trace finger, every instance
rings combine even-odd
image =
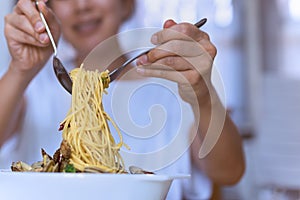
[[[15,9],[17,13],[21,13],[25,15],[26,16],[36,32],[40,33],[45,31],[45,27],[42,21],[41,20],[39,13],[36,7],[34,2],[26,0],[19,0],[17,4]]]
[[[195,74],[193,75],[205,75],[209,73],[211,68],[210,66],[212,65],[212,60],[207,56],[206,60],[201,56],[197,57],[187,58],[175,57],[174,58],[176,64],[172,65],[166,64],[165,63],[170,61],[168,61],[164,60],[169,58],[170,57],[162,59],[154,63],[150,63],[145,65],[138,65],[137,67],[139,71],[148,70],[156,70],[171,71],[184,72],[188,71],[192,72],[192,70]],[[151,74],[147,74],[148,77]]]
[[[173,40],[159,46],[152,50],[147,54],[148,58],[148,62],[152,63],[156,61],[169,56],[173,56],[175,55],[183,57],[192,57],[199,56],[206,53],[206,50],[201,44],[194,41],[174,40]]]
[[[137,68],[141,73],[142,74],[144,69],[145,70],[156,70],[173,71],[184,72],[189,71],[193,71],[194,74],[197,79],[197,75],[200,76],[206,76],[210,73],[212,64],[213,64],[213,59],[207,54],[195,57],[175,57],[171,59],[175,59],[173,61],[167,60],[172,58],[167,57],[157,61],[157,62],[153,63],[149,63],[141,65],[138,65]],[[168,64],[171,62],[175,63],[172,65]],[[194,76],[189,78],[194,79]],[[147,76],[148,76],[152,74],[147,74]]]
[[[204,50],[205,48],[205,53],[206,51],[208,56],[209,55],[212,60],[214,59],[217,53],[217,49],[214,44],[213,44],[208,40],[203,40],[199,41],[199,43]]]
[[[175,56],[167,56],[169,57],[165,57],[149,65],[146,64],[142,65],[141,64],[137,66],[139,67],[147,69],[152,68],[150,69],[165,70],[170,70],[183,71],[187,70],[192,69],[194,68],[189,61],[185,57]],[[144,56],[146,56],[145,54]]]
[[[9,25],[8,24],[5,30],[5,34],[7,38],[8,37],[13,41],[17,42],[18,43],[26,44],[39,47],[44,47],[48,46],[48,45],[44,43],[44,44],[31,35],[17,29],[16,28]],[[49,38],[45,35],[43,36],[43,34],[47,34],[45,33],[42,34],[42,37]],[[46,43],[48,43],[47,41]]]
[[[174,39],[181,40],[195,40],[197,41],[202,38],[207,38],[208,35],[205,33],[201,31],[195,26],[191,24],[187,23],[182,23],[178,24],[174,24],[170,27],[162,30],[152,35],[151,40],[152,43],[158,45],[156,44],[161,44],[171,40],[176,40]]]
[[[14,13],[12,14],[10,14],[5,17],[6,24],[8,24],[21,32],[23,32],[23,36],[27,34],[44,44],[46,44],[48,41],[47,37],[49,37],[43,33],[40,33],[40,34],[36,32],[28,20],[24,15],[18,15]]]
[[[174,25],[177,24],[175,21],[170,19],[171,20],[167,20],[164,24],[163,27],[165,28],[169,28]]]
[[[206,73],[208,72],[202,74],[200,73],[196,70],[186,70],[184,71],[168,70],[152,69],[151,67],[147,69],[143,68],[142,68],[138,66],[136,69],[137,73],[143,76],[148,77],[153,77],[160,78],[176,82],[179,84],[188,84],[193,86],[198,84],[204,79],[210,78],[210,73]]]
[[[39,1],[36,3],[37,9],[39,12],[39,16],[41,20],[44,24],[44,26],[46,26],[45,23],[50,27],[53,23],[56,23],[56,19],[54,14],[51,9],[49,9],[43,1]]]
[[[60,31],[60,27],[58,23],[58,21],[54,13],[51,9],[49,9],[45,3],[40,1],[38,4],[38,8],[43,14],[43,16],[50,29],[52,34],[53,34],[55,40],[57,41],[59,37]]]
[[[17,1],[17,4],[14,6],[13,11],[19,14],[24,14],[21,10],[19,6],[18,5],[19,1],[21,4],[23,2],[20,2],[22,0]],[[41,3],[42,2],[46,3],[49,1],[47,0],[39,0],[37,3]],[[36,7],[36,2],[32,0],[31,1],[32,5],[35,7]],[[24,0],[26,1],[28,0]]]
[[[39,1],[37,4],[39,11],[41,11],[44,16],[47,20],[52,21],[55,19],[54,13],[50,10],[52,9],[49,9],[43,1]]]
[[[136,68],[138,69],[136,69],[139,74],[146,77],[153,77],[165,79],[181,84],[185,84],[189,83],[192,84],[191,81],[194,83],[201,79],[201,75],[196,72],[198,71],[193,70],[189,70],[178,72],[180,71],[172,70],[164,70],[152,69],[150,66],[148,69],[139,67]]]

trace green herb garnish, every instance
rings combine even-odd
[[[74,168],[73,164],[67,164],[65,168],[64,167],[64,172],[69,173],[75,173],[76,171],[75,166]]]

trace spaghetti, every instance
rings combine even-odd
[[[104,110],[102,102],[102,97],[109,85],[109,78],[108,71],[101,72],[95,71],[86,71],[82,66],[71,71],[71,75],[73,82],[71,107],[66,117],[63,122],[63,138],[71,147],[71,153],[70,162],[78,171],[86,171],[86,169],[98,169],[98,171],[109,173],[121,173],[125,171],[123,159],[119,153],[120,148],[124,145],[120,131],[113,121]],[[111,134],[108,122],[110,122],[117,131],[120,139],[119,143],[116,143],[115,140]]]

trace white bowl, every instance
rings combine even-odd
[[[157,200],[164,199],[166,197],[172,182],[176,178],[186,178],[190,176],[186,175],[178,175],[174,176],[162,175],[149,175],[113,174],[101,174],[79,173],[49,173],[27,172],[11,172],[3,169],[0,173],[0,197],[4,200],[32,200],[36,199],[51,200],[61,199],[68,200],[88,200],[92,199],[98,200],[102,199],[107,200],[122,199],[135,200]]]

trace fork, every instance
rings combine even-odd
[[[111,82],[115,80],[120,74],[127,65],[128,67],[128,65],[139,57],[143,55],[148,53],[156,47],[152,48],[151,48],[142,52],[128,60],[119,67],[115,69],[109,73],[110,81]],[[204,18],[202,19],[193,25],[196,26],[198,28],[199,28],[204,25],[207,21],[207,20],[208,19]]]
[[[41,19],[46,29],[46,31],[48,35],[53,48],[54,53],[53,58],[53,66],[54,72],[58,80],[63,87],[71,94],[72,90],[72,81],[67,71],[60,60],[58,59],[57,54],[57,48],[51,32],[49,27],[43,14],[39,8],[38,6],[38,2],[39,1],[35,0],[35,5],[39,13]]]

